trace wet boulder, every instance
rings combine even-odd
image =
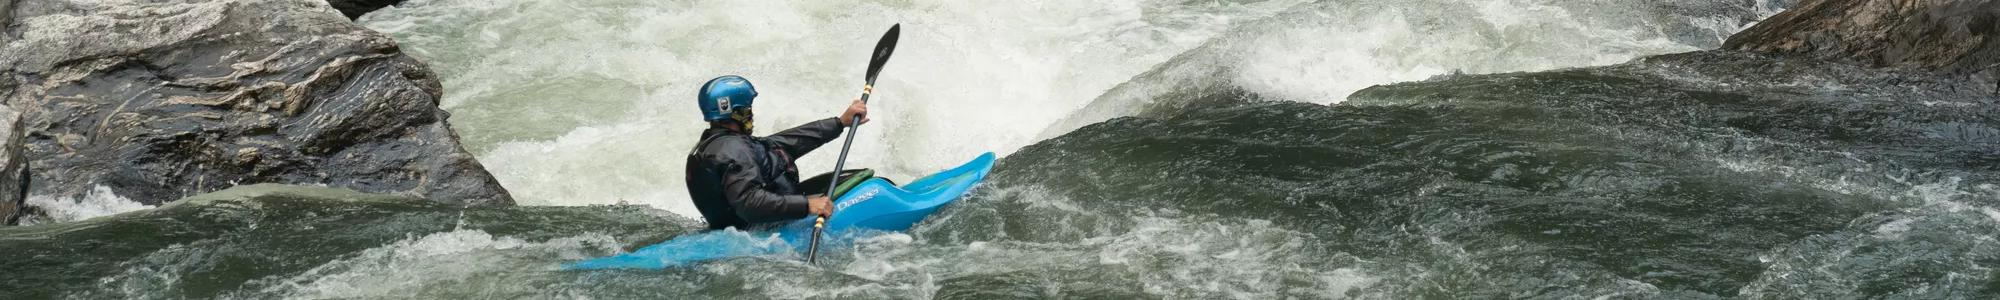
[[[463,205],[512,205],[512,198],[460,144],[438,103],[443,88],[426,65],[404,54],[389,37],[356,25],[321,0],[54,0],[32,1],[11,1],[10,18],[0,37],[0,99],[21,110],[33,194],[61,199],[77,197],[96,187],[108,187],[119,196],[148,205],[235,186],[259,183],[322,185],[375,193],[392,193]]]
[[[356,19],[365,14],[388,6],[400,4],[406,0],[326,0],[327,3],[351,20]]]
[[[1807,0],[1728,38],[1723,49],[1815,58],[1854,63],[1868,66],[1927,71],[1978,82],[1973,86],[1994,92],[2000,82],[2000,0]]]

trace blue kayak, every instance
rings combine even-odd
[[[960,166],[923,177],[900,187],[883,178],[869,178],[848,189],[834,200],[835,215],[827,220],[823,239],[854,238],[856,233],[900,231],[907,230],[941,208],[968,193],[973,186],[981,182],[994,165],[995,155],[989,151]],[[565,264],[564,268],[572,270],[611,269],[659,269],[733,257],[761,256],[804,251],[811,237],[813,218],[804,218],[767,230],[746,232],[730,229],[709,231],[682,236],[628,253]]]

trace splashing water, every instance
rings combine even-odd
[[[368,15],[362,23],[395,36],[412,54],[436,67],[448,89],[444,104],[470,148],[525,205],[645,204],[693,216],[681,179],[682,158],[704,127],[690,103],[698,84],[720,74],[741,74],[758,84],[760,123],[766,132],[834,115],[858,90],[868,48],[890,23],[908,24],[896,56],[883,71],[872,108],[878,121],[861,130],[849,163],[904,179],[950,166],[982,151],[1010,152],[1054,133],[1144,108],[1151,92],[1113,86],[1229,84],[1288,99],[1328,102],[1367,85],[1415,79],[1448,72],[1499,72],[1614,63],[1640,55],[1713,47],[1726,32],[1674,33],[1691,30],[1685,19],[1742,24],[1751,12],[1742,3],[1684,4],[1689,10],[1644,3],[1564,4],[1527,0],[1450,1],[1120,1],[891,3],[834,1],[491,1],[421,0]],[[1142,73],[1155,68],[1210,69],[1227,64],[1234,74],[1164,81]],[[830,170],[833,150],[802,157],[802,171]]]
[[[44,195],[32,195],[26,199],[27,204],[41,210],[46,213],[46,220],[38,218],[27,218],[22,220],[22,224],[33,224],[75,221],[146,209],[155,207],[136,202],[118,195],[111,188],[104,186],[97,186],[78,198],[66,199]]]
[[[760,131],[769,132],[836,114],[858,91],[869,47],[890,23],[906,23],[900,48],[879,79],[871,109],[877,121],[861,130],[849,165],[876,168],[879,174],[905,178],[952,165],[983,151],[1007,151],[1032,142],[1032,134],[1103,89],[1208,38],[1240,20],[1255,19],[1297,4],[1293,0],[1195,3],[1121,1],[934,3],[743,1],[413,1],[404,7],[376,12],[362,22],[393,35],[416,56],[436,66],[448,90],[444,103],[471,149],[523,203],[553,205],[640,203],[694,215],[681,183],[682,159],[704,127],[690,103],[699,83],[718,75],[740,73],[758,85]],[[802,171],[831,170],[831,150],[803,157]]]
[[[0,288],[0,298],[970,298],[1369,298],[1990,298],[1999,293],[2000,184],[1989,166],[2000,134],[1992,97],[1923,88],[1950,84],[1826,64],[1717,52],[1650,55],[1713,48],[1734,31],[1789,4],[1785,1],[1222,1],[916,2],[416,0],[363,18],[365,25],[389,33],[446,79],[446,106],[471,150],[528,206],[472,209],[309,187],[250,186],[101,218],[0,230],[0,253],[22,254],[0,268],[39,275]],[[905,24],[901,48],[877,85],[876,123],[863,128],[853,162],[903,179],[957,163],[983,150],[1006,153],[984,185],[910,231],[859,237],[806,265],[795,252],[743,257],[661,270],[564,271],[563,263],[614,254],[701,230],[682,192],[679,163],[702,125],[687,104],[695,85],[718,74],[745,74],[764,90],[759,120],[770,130],[830,116],[856,92],[867,49],[889,23]],[[765,234],[723,231],[717,237],[768,244]],[[808,171],[831,166],[829,152],[806,159]]]

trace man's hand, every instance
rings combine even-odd
[[[833,209],[830,198],[822,195],[813,195],[808,197],[809,214],[816,215],[822,217],[830,217]]]
[[[838,120],[843,126],[855,126],[859,124],[864,124],[868,122],[866,103],[857,98],[839,115]],[[853,120],[857,115],[861,118],[858,124]]]

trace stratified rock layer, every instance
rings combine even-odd
[[[13,225],[22,216],[25,198],[25,183],[24,163],[21,115],[19,111],[8,106],[0,105],[0,225]]]
[[[1930,71],[1980,82],[1974,86],[1985,89],[2000,89],[1994,85],[2000,79],[2000,25],[2000,1],[1990,0],[1808,0],[1729,38],[1724,49],[1754,52],[1803,56],[1856,63],[1873,67],[1890,67]]]
[[[403,54],[390,38],[351,23],[323,2],[312,0],[106,1],[50,0],[12,3],[10,26],[0,33],[0,99],[24,111],[27,153],[36,195],[75,197],[96,186],[108,186],[120,196],[153,205],[244,183],[319,184],[376,193],[394,193],[468,205],[511,204],[512,199],[479,163],[459,146],[457,136],[446,122],[448,114],[437,107],[442,87],[425,65]]]

